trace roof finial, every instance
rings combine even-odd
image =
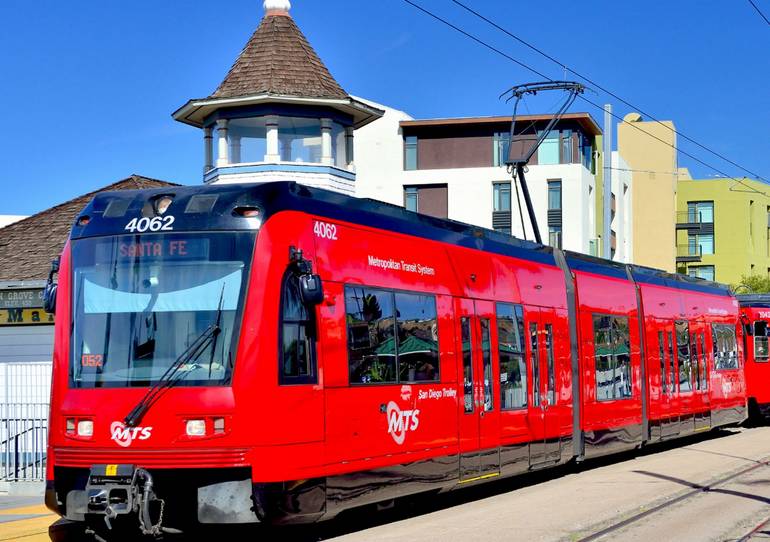
[[[264,0],[263,5],[264,10],[266,15],[287,15],[291,7],[290,0]]]

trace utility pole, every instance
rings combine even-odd
[[[602,256],[606,259],[611,259],[611,204],[612,182],[611,157],[612,149],[612,108],[611,104],[604,104],[604,111],[603,157],[603,211]]]

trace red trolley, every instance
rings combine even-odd
[[[149,535],[198,523],[309,522],[332,517],[344,509],[422,492],[439,491],[640,446],[743,420],[747,411],[738,305],[725,286],[640,267],[623,265],[542,246],[485,229],[411,213],[398,207],[285,182],[256,185],[220,185],[98,194],[77,219],[60,261],[46,502],[51,509],[75,521],[137,522]]]

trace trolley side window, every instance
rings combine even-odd
[[[346,317],[348,340],[349,380],[351,384],[377,384],[405,382],[439,382],[438,328],[435,296],[408,293],[358,286],[345,286]]]
[[[626,399],[632,397],[630,343],[628,317],[622,317],[598,314],[593,315],[595,359],[596,397],[598,401],[618,399]]]
[[[707,373],[708,369],[707,354],[705,339],[705,333],[702,332],[700,335],[700,344],[702,355],[702,361],[703,363],[701,373],[701,390],[708,390],[708,380]]]
[[[766,362],[770,359],[768,337],[768,333],[770,329],[767,321],[756,321],[754,324],[754,358],[756,362]]]
[[[498,349],[500,364],[500,382],[501,410],[509,410],[527,407],[527,373],[524,343],[525,332],[522,306],[504,303],[498,303],[496,309],[498,337]]]
[[[490,321],[488,318],[479,318],[481,330],[482,352],[482,360],[484,399],[484,411],[492,411],[494,407],[493,390],[493,376],[491,356]]]
[[[472,350],[471,349],[472,340],[471,323],[470,318],[466,317],[461,317],[461,337],[464,383],[464,413],[471,413],[474,411]]]
[[[667,394],[666,371],[665,349],[664,340],[664,332],[659,330],[658,334],[659,350],[660,363],[661,375],[660,380],[661,394]]]
[[[399,382],[415,382],[420,381],[435,382],[439,380],[438,329],[436,302],[435,297],[427,295],[396,292],[395,297],[395,305],[397,321],[396,359],[399,369]]]
[[[672,394],[676,392],[676,384],[675,361],[673,339],[673,332],[669,331],[667,332],[668,344],[669,368],[669,390]]]
[[[287,272],[284,278],[282,291],[281,306],[281,355],[280,384],[294,384],[317,383],[317,376],[315,357],[315,330],[314,311],[301,301],[299,281],[295,273]]]
[[[738,368],[735,327],[728,324],[712,324],[712,336],[715,370],[732,370]]]
[[[689,323],[686,321],[677,321],[675,324],[677,348],[677,363],[679,379],[679,392],[689,392],[693,390],[692,383],[692,365],[689,330]]]

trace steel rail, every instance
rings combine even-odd
[[[586,536],[577,539],[576,542],[588,542],[600,539],[638,521],[663,510],[674,504],[679,503],[711,490],[727,483],[739,477],[762,467],[770,466],[770,461],[761,461],[703,486],[695,484],[695,489],[686,492],[674,498],[661,503],[649,509],[631,516],[625,519]],[[757,530],[761,529],[765,524],[770,522],[770,518],[755,528]],[[746,536],[750,536],[756,531],[753,531]]]

